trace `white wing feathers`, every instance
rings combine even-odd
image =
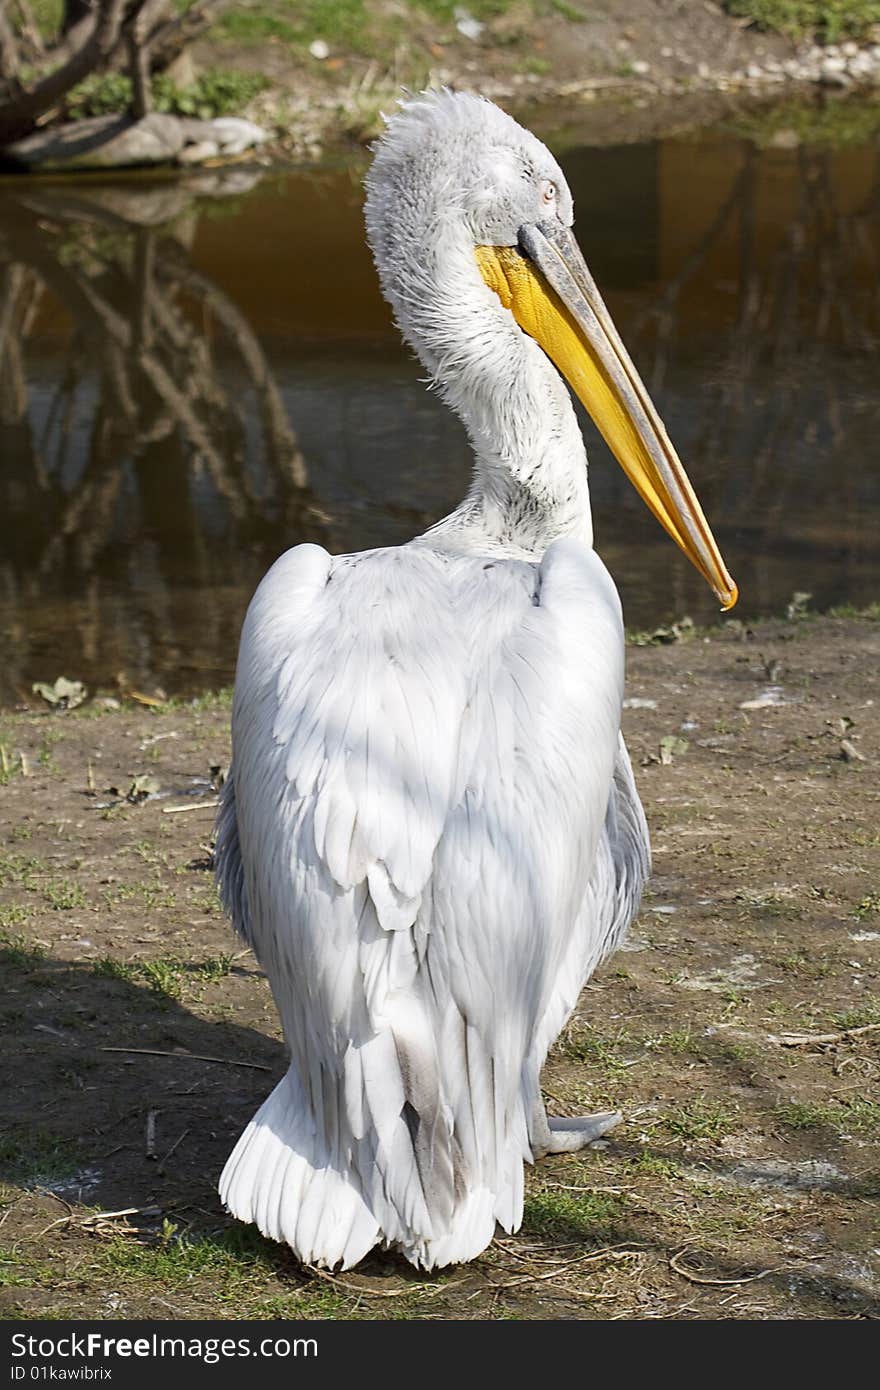
[[[619,732],[623,646],[617,593],[595,554],[571,539],[551,546],[541,565],[441,552],[424,543],[333,560],[316,546],[301,546],[279,559],[254,597],[243,631],[233,720],[234,764],[218,827],[218,880],[234,919],[252,942],[272,984],[291,1054],[291,1070],[241,1138],[220,1186],[229,1208],[317,1263],[351,1265],[378,1241],[398,1245],[426,1267],[472,1257],[491,1240],[496,1219],[510,1229],[521,1219],[523,1159],[530,1157],[528,1123],[540,1065],[589,971],[627,924],[645,876],[646,834]]]

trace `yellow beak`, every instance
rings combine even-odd
[[[570,231],[546,225],[521,228],[520,248],[478,246],[475,255],[484,280],[513,314],[520,327],[542,347],[588,410],[612,452],[649,508],[707,581],[726,611],[735,605],[739,590],[726,568],[698,500],[663,425],[603,303]]]

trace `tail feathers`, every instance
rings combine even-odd
[[[345,1172],[336,1171],[319,1152],[314,1125],[306,1105],[296,1106],[296,1087],[289,1074],[275,1088],[241,1136],[222,1173],[219,1186],[221,1199],[234,1217],[255,1224],[265,1236],[290,1245],[303,1262],[320,1266],[351,1268],[383,1237],[379,1225]]]
[[[465,1175],[450,1210],[433,1210],[424,1187],[418,1157],[403,1117],[392,1151],[378,1155],[368,1135],[352,1144],[353,1163],[333,1162],[327,1141],[319,1134],[297,1075],[292,1069],[279,1083],[242,1134],[226,1164],[219,1183],[220,1199],[237,1219],[255,1224],[266,1237],[289,1244],[302,1262],[328,1268],[352,1268],[377,1244],[398,1249],[414,1264],[427,1269],[472,1260],[490,1244],[498,1221],[508,1232],[517,1228],[522,1216],[524,1139],[517,1135],[505,1156],[503,1180],[490,1185],[475,1172],[472,1186]],[[395,1198],[388,1191],[389,1170],[395,1174]]]

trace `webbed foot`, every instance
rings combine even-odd
[[[548,1118],[550,1136],[547,1152],[556,1153],[576,1151],[590,1144],[619,1124],[623,1118],[621,1112],[601,1112],[591,1115],[576,1117]]]
[[[549,1153],[575,1152],[594,1142],[621,1122],[622,1116],[620,1112],[601,1112],[587,1116],[554,1118],[548,1119],[542,1105],[535,1108],[530,1127],[530,1139],[534,1158],[537,1159]]]

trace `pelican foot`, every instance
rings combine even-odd
[[[544,1153],[557,1153],[577,1151],[587,1146],[619,1124],[622,1120],[621,1112],[601,1112],[592,1115],[573,1117],[548,1118],[549,1136],[544,1149]]]

